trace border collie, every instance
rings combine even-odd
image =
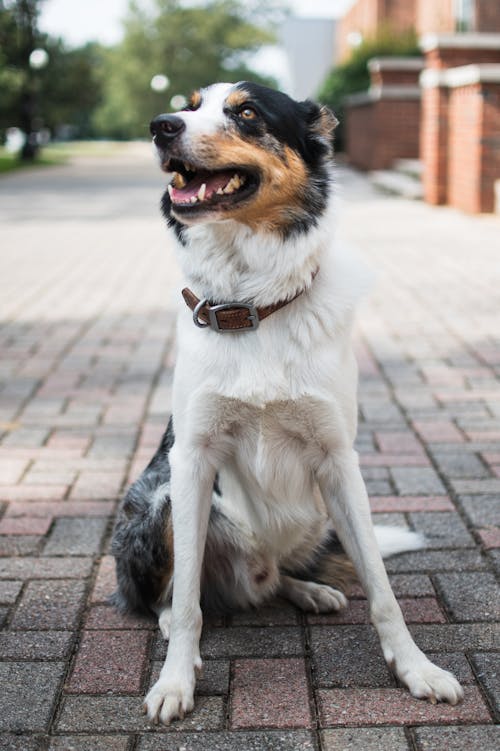
[[[173,390],[173,415],[156,455],[124,499],[114,534],[118,587],[114,600],[121,609],[154,611],[170,645],[159,679],[146,696],[144,708],[152,720],[168,723],[194,708],[195,672],[201,668],[199,645],[203,609],[228,610],[257,606],[278,593],[305,611],[334,611],[346,607],[345,588],[356,574],[364,589],[386,662],[415,697],[457,704],[464,694],[454,676],[432,664],[413,642],[389,583],[381,556],[423,547],[419,535],[395,528],[373,528],[367,494],[353,447],[357,421],[357,369],[350,338],[355,305],[365,285],[363,274],[335,240],[333,230],[332,135],[336,122],[331,112],[310,101],[296,102],[286,95],[252,83],[214,84],[195,93],[184,111],[156,117],[150,125],[162,169],[173,176],[161,203],[188,286],[183,292],[185,302],[178,318],[178,351]]]

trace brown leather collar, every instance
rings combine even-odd
[[[201,300],[188,288],[182,289],[182,295],[187,305],[193,312],[193,322],[200,328],[210,327],[218,333],[251,331],[257,329],[261,320],[287,305],[300,296],[306,289],[301,290],[292,297],[266,306],[256,307],[250,303],[243,303],[233,302],[218,304],[211,304],[206,298]],[[312,275],[311,281],[315,278],[318,268]]]

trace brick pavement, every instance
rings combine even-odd
[[[147,461],[165,425],[169,411],[173,353],[173,322],[178,279],[157,210],[161,181],[147,150],[136,146],[113,158],[1,179],[0,302],[0,618],[5,626],[0,638],[2,695],[0,749],[19,751],[262,751],[430,751],[498,748],[499,679],[498,574],[500,563],[500,266],[498,262],[499,219],[475,218],[375,194],[363,178],[343,170],[339,177],[341,237],[363,251],[379,280],[360,313],[357,342],[361,373],[358,449],[376,520],[406,524],[428,535],[428,550],[396,557],[387,564],[393,585],[417,642],[441,665],[453,669],[466,687],[466,701],[458,707],[432,706],[409,698],[387,670],[369,622],[363,593],[355,587],[349,609],[340,615],[304,616],[285,603],[205,624],[202,643],[205,666],[194,713],[170,728],[150,728],[140,712],[140,699],[158,671],[166,649],[152,621],[115,614],[105,602],[113,587],[113,567],[108,548],[117,496]]]

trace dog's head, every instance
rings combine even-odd
[[[337,121],[330,111],[310,101],[298,102],[280,92],[252,83],[242,82],[235,84],[215,84],[194,93],[185,109],[175,114],[163,114],[155,118],[150,126],[164,171],[174,174],[163,200],[163,212],[179,231],[183,225],[232,219],[256,229],[261,228],[286,235],[296,231],[303,231],[315,223],[326,205],[329,191],[332,133]]]

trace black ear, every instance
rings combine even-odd
[[[331,155],[333,146],[333,134],[334,130],[338,124],[338,120],[330,109],[323,105],[316,104],[310,100],[306,100],[301,103],[305,115],[307,127],[305,142],[306,148],[305,159],[314,166],[319,160]]]

